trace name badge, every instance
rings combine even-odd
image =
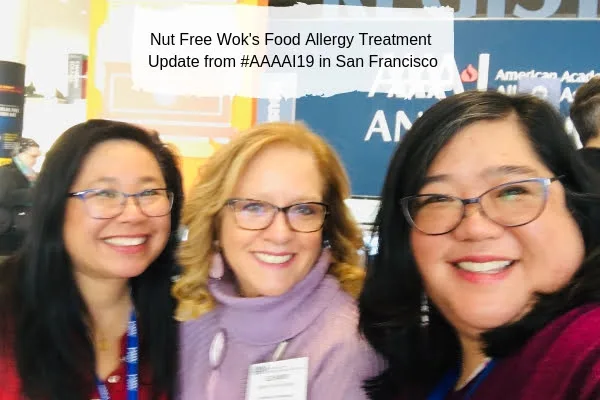
[[[248,382],[246,394],[246,400],[284,400],[307,400],[308,378],[308,357],[277,361],[250,365],[248,376]]]

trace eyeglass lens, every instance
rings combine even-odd
[[[270,226],[279,210],[279,208],[266,202],[254,200],[235,200],[232,204],[237,224],[243,229],[254,230],[260,230],[265,229]],[[288,223],[293,230],[301,232],[310,232],[318,230],[322,227],[326,214],[326,206],[321,203],[300,203],[289,206],[285,210]]]
[[[536,219],[542,213],[546,200],[546,184],[544,180],[531,180],[504,184],[489,190],[479,198],[479,206],[484,214],[494,222],[507,227],[524,225]],[[461,199],[451,196],[435,194],[417,195],[407,201],[406,208],[414,226],[419,230],[428,234],[439,234],[446,233],[454,229],[461,221],[465,213],[465,205]]]
[[[87,208],[92,217],[97,218],[111,218],[120,214],[124,209],[127,203],[126,194],[113,190],[100,190],[87,193],[84,198]],[[135,200],[142,213],[150,217],[163,216],[170,212],[173,198],[171,193],[165,189],[149,189],[136,194]]]

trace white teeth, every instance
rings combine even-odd
[[[492,261],[488,262],[481,262],[483,263],[475,262],[463,262],[457,263],[457,266],[462,269],[472,272],[481,273],[489,273],[487,274],[495,273],[504,268],[510,265],[513,261]]]
[[[148,237],[114,237],[103,240],[107,243],[116,246],[133,246],[140,245],[146,242],[147,238]]]
[[[256,257],[261,261],[266,263],[275,264],[280,264],[284,263],[288,261],[292,258],[292,255],[274,255],[263,253],[255,253]]]

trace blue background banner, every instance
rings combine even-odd
[[[504,19],[500,20],[455,20],[455,58],[449,62],[449,75],[455,77],[452,90],[440,93],[421,93],[406,100],[403,95],[388,97],[388,93],[377,93],[370,97],[368,93],[348,93],[327,98],[315,97],[303,97],[296,101],[295,118],[302,121],[327,139],[340,154],[350,175],[354,195],[378,197],[390,157],[398,142],[417,117],[440,98],[465,90],[482,90],[491,89],[513,94],[519,92],[519,80],[523,80],[521,87],[527,87],[526,81],[533,79],[540,82],[547,78],[549,92],[556,92],[556,79],[560,80],[560,108],[569,131],[568,111],[576,88],[596,74],[600,77],[600,52],[596,51],[594,41],[600,37],[600,20],[539,20]],[[385,91],[387,84],[381,83],[377,89]]]

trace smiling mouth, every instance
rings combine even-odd
[[[452,263],[453,266],[459,269],[474,273],[489,274],[494,274],[499,273],[505,270],[515,264],[516,260],[505,260],[501,261],[475,262],[464,261],[456,263]]]
[[[143,244],[149,239],[146,235],[141,237],[113,237],[105,239],[104,238],[104,242],[110,245],[117,246],[125,247],[136,246]]]
[[[270,264],[282,264],[288,262],[293,256],[292,254],[282,255],[276,255],[264,253],[260,253],[256,252],[258,253],[254,253],[257,259],[261,261],[262,262]]]

